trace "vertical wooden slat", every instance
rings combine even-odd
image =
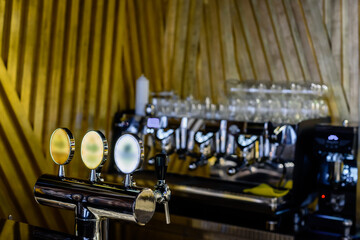
[[[86,80],[88,68],[88,53],[89,49],[90,27],[90,21],[92,1],[83,1],[82,9],[80,8],[81,13],[79,16],[82,18],[79,20],[80,24],[78,33],[77,54],[77,63],[75,71],[74,98],[75,104],[72,115],[74,123],[75,123],[74,128],[78,130],[82,130],[84,103],[86,83]],[[84,131],[79,131],[79,133],[84,133]]]
[[[343,47],[342,51],[343,65],[343,77],[342,75],[344,89],[347,95],[347,99],[350,107],[351,120],[355,122],[358,121],[359,110],[359,106],[356,99],[360,99],[359,92],[359,85],[360,71],[359,60],[360,56],[359,41],[360,43],[359,35],[360,31],[359,27],[359,20],[360,16],[359,7],[360,4],[359,1],[342,1],[343,5],[342,36],[342,43]]]
[[[173,59],[174,45],[175,41],[176,21],[177,15],[176,17],[177,11],[177,0],[169,0],[166,16],[166,25],[164,35],[164,46],[163,55],[162,60],[163,58],[164,80],[164,90],[167,91],[171,90],[171,68]]]
[[[225,80],[228,79],[239,79],[239,74],[236,65],[234,39],[233,34],[232,27],[231,8],[230,10],[232,0],[227,0],[223,1],[218,1],[219,11],[219,20],[222,48]]]
[[[78,36],[77,32],[78,28],[78,20],[80,0],[70,0],[70,12],[67,13],[69,23],[68,30],[68,38],[66,39],[67,45],[64,57],[64,74],[62,78],[62,85],[60,91],[61,91],[62,99],[60,106],[59,114],[60,120],[59,122],[60,126],[67,127],[72,131],[71,124],[71,114],[74,103],[73,95],[74,89],[73,87],[75,79],[75,72],[76,54],[77,44],[76,46]]]
[[[150,77],[151,90],[155,91],[161,91],[163,87],[162,84],[162,66],[161,62],[162,50],[160,45],[161,43],[161,37],[159,33],[158,29],[161,28],[161,23],[155,8],[156,4],[150,1],[144,2],[145,8],[146,18],[148,30],[147,28],[148,45],[149,44],[148,48],[149,54],[150,67],[152,70],[152,74]]]
[[[270,71],[265,60],[265,56],[263,50],[260,40],[260,37],[258,33],[256,24],[250,3],[248,0],[244,0],[242,1],[236,1],[240,17],[243,24],[244,34],[247,40],[249,46],[249,50],[251,54],[256,75],[255,75],[258,80],[270,80]]]
[[[283,0],[284,5],[287,13],[289,23],[291,27],[292,35],[296,45],[297,51],[302,67],[303,72],[306,80],[309,80],[310,82],[319,83],[321,82],[320,78],[320,74],[317,67],[316,68],[317,64],[312,53],[312,50],[308,40],[306,27],[300,11],[296,1],[287,0]]]
[[[129,106],[129,109],[134,109],[135,105],[135,90],[134,79],[135,77],[131,74],[133,74],[131,70],[132,56],[130,52],[131,48],[124,47],[123,52],[123,58],[122,65],[124,66],[123,69],[124,88],[128,90],[126,91],[122,98],[123,101],[126,101],[126,105]],[[127,46],[131,45],[130,40],[128,35],[127,34],[124,38],[124,45]]]
[[[40,40],[39,53],[39,61],[38,70],[36,76],[36,89],[35,96],[34,131],[37,139],[42,141],[42,137],[44,124],[43,120],[44,118],[45,98],[48,81],[47,82],[48,74],[49,54],[50,38],[52,18],[52,11],[53,1],[44,1],[42,17],[41,22]]]
[[[310,78],[313,82],[317,82],[316,79],[311,79],[310,72],[306,58],[303,46],[301,41],[300,34],[299,30],[297,26],[295,17],[293,12],[289,1],[285,0],[283,0],[283,4],[286,16],[287,21],[289,25],[291,36],[295,45],[296,55],[297,53],[297,58],[299,62],[301,67],[301,71],[305,81],[310,80]]]
[[[255,14],[257,24],[259,29],[260,37],[264,51],[266,60],[270,70],[270,76],[271,80],[278,82],[285,82],[288,78],[286,75],[281,55],[279,48],[274,30],[271,23],[271,19],[266,5],[266,1],[252,0],[253,8]]]
[[[324,8],[324,1],[326,0],[319,0],[317,1],[318,5],[319,6],[317,6],[319,10],[321,16],[323,20],[324,18],[324,10],[323,12]]]
[[[222,56],[221,47],[221,37],[219,31],[219,19],[217,9],[217,5],[215,0],[210,1],[204,5],[205,11],[206,21],[205,21],[207,33],[207,37],[208,43],[207,41],[209,52],[208,50],[210,62],[211,85],[213,100],[217,103],[222,103],[226,100],[225,93],[225,80],[223,64],[222,59],[219,57]]]
[[[6,0],[0,0],[0,58],[2,55],[2,50],[4,29],[5,25],[4,27],[5,21],[5,12]]]
[[[197,85],[198,99],[202,101],[208,96],[211,100],[212,98],[212,93],[210,75],[209,57],[207,41],[206,36],[207,38],[206,31],[205,18],[205,14],[202,14],[202,21],[200,39],[200,54],[198,62],[198,66],[197,71],[198,69],[197,80]]]
[[[118,22],[117,27],[116,42],[119,44],[116,44],[114,63],[114,74],[113,76],[116,84],[112,90],[117,92],[111,96],[114,96],[113,100],[113,104],[114,108],[118,105],[120,110],[124,110],[126,107],[124,99],[124,95],[125,91],[123,75],[121,73],[122,62],[123,58],[122,59],[124,49],[125,35],[126,9],[127,4],[125,0],[123,0],[120,5],[120,9],[118,15]],[[132,90],[127,90],[130,91]]]
[[[87,97],[88,95],[88,100],[87,109],[88,115],[87,124],[83,127],[94,128],[98,128],[95,126],[97,111],[96,113],[96,109],[98,98],[98,82],[100,66],[101,60],[100,55],[101,57],[102,32],[102,28],[103,22],[98,19],[103,19],[104,5],[104,1],[95,1],[93,7],[96,11],[92,13],[91,21],[92,29],[92,42],[90,46],[90,56],[89,56],[91,60],[89,69],[88,82],[89,85],[87,86],[88,92]]]
[[[235,47],[236,53],[235,53],[239,70],[240,78],[241,79],[245,80],[256,79],[256,78],[250,53],[249,54],[249,49],[248,44],[244,35],[241,19],[239,16],[239,11],[238,13],[234,0],[231,4],[231,12],[233,29],[235,41]]]
[[[111,69],[112,73],[111,74],[112,84],[109,88],[109,103],[107,117],[107,124],[108,128],[107,131],[111,133],[112,124],[115,112],[126,107],[123,106],[124,101],[119,102],[119,97],[121,96],[123,97],[124,90],[120,71],[122,56],[123,47],[124,47],[125,20],[126,0],[121,0],[123,1],[118,2],[117,13],[115,17],[115,22],[118,23],[114,25],[114,40],[113,47],[114,45],[112,60],[113,58]],[[112,135],[110,135],[108,140],[112,139]]]
[[[179,94],[181,94],[183,74],[185,58],[186,41],[189,10],[190,0],[184,0],[182,1],[178,1],[178,7],[176,17],[177,17],[175,30],[176,28],[174,51],[173,59],[173,63],[171,67],[171,83],[172,89],[176,91]]]
[[[350,92],[349,93],[350,75],[349,63],[350,47],[350,43],[348,38],[350,33],[349,34],[349,20],[350,20],[350,22],[355,22],[354,19],[350,19],[348,18],[349,16],[350,11],[349,6],[349,1],[340,1],[341,5],[341,11],[340,9],[341,22],[340,20],[341,26],[341,43],[340,41],[341,47],[341,70],[340,72],[341,82],[347,102],[348,102],[348,96],[347,96]]]
[[[21,96],[21,101],[24,107],[25,112],[25,116],[30,119],[31,99],[31,91],[32,91],[35,79],[34,78],[34,70],[36,65],[34,60],[36,60],[37,53],[36,48],[36,40],[37,42],[39,28],[38,27],[38,21],[40,20],[39,7],[40,4],[38,0],[34,1],[29,1],[29,10],[26,22],[26,32],[25,37],[26,39],[24,57],[24,66],[22,78],[21,83],[22,84],[20,98]]]
[[[60,82],[62,74],[63,52],[63,45],[65,26],[65,21],[66,1],[61,1],[63,2],[58,2],[56,10],[56,18],[54,26],[54,33],[52,36],[52,43],[53,41],[52,50],[52,69],[49,81],[49,89],[46,101],[47,101],[45,113],[44,120],[45,124],[44,131],[44,144],[46,147],[52,133],[57,127],[58,111],[60,97]],[[50,161],[50,152],[45,150],[48,161]]]
[[[102,84],[98,86],[101,88],[101,92],[99,101],[100,105],[98,115],[100,120],[99,123],[100,123],[99,128],[103,130],[107,129],[106,122],[107,124],[106,113],[107,108],[108,104],[108,97],[110,81],[110,74],[111,60],[113,44],[113,40],[115,17],[115,0],[110,0],[107,7],[107,11],[105,15],[107,19],[102,21],[106,21],[106,25],[104,43],[106,44],[104,49],[103,62],[102,68],[103,68],[102,76],[99,78],[102,80]],[[104,133],[107,135],[110,133]]]
[[[155,36],[157,36],[156,40],[157,42],[156,47],[157,45],[157,51],[156,55],[158,59],[157,62],[160,73],[160,77],[161,81],[159,86],[161,86],[161,90],[160,88],[159,90],[163,91],[164,87],[164,74],[163,76],[164,69],[162,56],[164,55],[163,53],[164,47],[163,49],[164,43],[164,34],[165,30],[164,30],[166,22],[165,23],[164,15],[165,17],[164,7],[165,5],[162,0],[158,0],[154,1],[154,8],[156,24],[155,32]]]
[[[325,24],[329,39],[330,42],[331,40],[332,32],[332,28],[334,9],[334,4],[335,6],[336,2],[340,2],[336,0],[327,0],[325,1],[324,2],[324,10],[323,14],[324,24]]]
[[[83,113],[84,107],[85,89],[86,85],[89,58],[88,57],[89,46],[90,30],[90,20],[92,5],[92,1],[81,1],[79,11],[78,18],[79,26],[77,29],[78,38],[77,36],[76,50],[75,67],[73,87],[74,89],[72,98],[74,103],[71,112],[70,127],[75,130],[73,132],[78,141],[77,148],[75,148],[75,154],[81,157],[80,146],[81,140],[87,130],[82,128],[84,119]],[[88,174],[84,171],[82,171],[86,169],[82,163],[81,158],[77,158],[78,161],[74,161],[69,169],[70,171],[70,175],[76,177],[87,177]]]
[[[127,1],[126,6],[127,7],[125,25],[127,25],[127,29],[131,32],[124,37],[124,47],[123,54],[124,59],[122,62],[122,66],[124,66],[122,78],[124,82],[124,88],[127,89],[122,96],[120,96],[122,104],[128,105],[130,109],[134,109],[135,103],[135,93],[134,84],[137,76],[143,73],[144,69],[142,63],[143,61],[140,48],[140,39],[134,39],[141,35],[137,28],[138,23],[139,19],[136,19],[136,11],[134,1]],[[133,54],[130,53],[133,52]]]
[[[13,0],[12,3],[11,26],[10,24],[10,42],[9,46],[8,63],[8,71],[11,77],[11,80],[14,88],[16,87],[16,83],[18,70],[18,63],[17,65],[19,55],[20,53],[20,49],[19,42],[20,44],[21,26],[21,19],[22,7],[25,7],[25,4],[21,4],[21,0]]]
[[[57,19],[57,10],[59,2],[55,1],[52,7],[51,14],[52,20],[50,24],[50,29],[49,42],[48,49],[45,50],[50,53],[48,53],[48,62],[46,68],[46,82],[44,94],[44,103],[43,112],[44,110],[43,116],[42,123],[43,121],[41,136],[42,144],[45,157],[49,157],[50,155],[47,146],[48,143],[50,138],[50,134],[49,137],[46,132],[47,132],[48,119],[49,117],[50,101],[49,102],[51,91],[51,81],[52,75],[54,68],[53,69],[54,57],[53,53],[54,49],[54,40],[53,42],[55,31],[55,27]],[[54,166],[54,173],[56,168]]]
[[[198,57],[198,53],[200,37],[202,18],[202,0],[195,0],[190,3],[189,23],[186,48],[185,57],[184,75],[183,79],[182,96],[185,98],[191,95],[197,98],[197,94],[194,89],[197,89],[196,74],[196,60]]]
[[[131,44],[127,47],[131,47],[132,53],[132,57],[133,61],[132,61],[134,76],[139,76],[143,73],[143,69],[141,61],[140,52],[139,35],[137,31],[137,21],[138,21],[136,12],[135,11],[134,1],[132,0],[126,0],[126,4],[127,12],[126,11],[127,21],[123,23],[129,25],[129,27],[127,31],[126,31],[129,36]]]
[[[141,61],[143,68],[143,72],[150,82],[150,89],[152,90],[153,85],[154,85],[153,81],[156,80],[152,77],[154,77],[153,73],[154,69],[151,68],[151,58],[149,50],[150,48],[149,40],[148,31],[151,31],[148,26],[147,21],[146,4],[152,4],[147,1],[147,3],[144,3],[140,0],[136,0],[135,3],[135,14],[139,20],[135,23],[137,23],[138,35],[140,39],[140,44],[139,46],[141,55]],[[135,82],[137,76],[133,76],[133,79],[128,79],[130,80],[134,82]],[[130,100],[133,101],[135,100]]]
[[[284,60],[283,62],[287,73],[288,79],[293,82],[300,82],[300,83],[304,81],[304,77],[301,70],[301,66],[298,60],[295,44],[291,35],[291,31],[288,24],[284,7],[283,8],[282,0],[269,0],[268,5],[274,29],[276,33],[278,41],[278,46],[282,55]]]
[[[330,29],[331,33],[330,38],[332,55],[336,65],[336,69],[337,71],[340,75],[338,76],[342,77],[342,5],[342,1],[337,0],[333,2],[333,8],[332,17],[331,15],[332,22],[330,26],[332,28]]]
[[[10,29],[11,22],[12,6],[13,2],[12,0],[8,0],[5,2],[4,13],[2,14],[3,16],[3,20],[1,46],[0,54],[1,52],[1,57],[5,65],[6,66],[7,66],[8,58],[9,47]]]

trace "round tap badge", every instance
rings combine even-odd
[[[129,174],[136,170],[140,165],[143,159],[144,155],[142,143],[140,139],[136,136],[131,134],[123,134],[117,141],[115,146],[114,153],[115,163],[119,170],[125,174]]]
[[[81,146],[81,154],[82,160],[86,166],[88,168],[92,170],[92,169],[96,169],[102,166],[106,160],[107,156],[108,148],[107,141],[104,135],[99,131],[88,131],[83,138]]]
[[[64,128],[57,128],[52,134],[50,140],[50,153],[51,157],[55,163],[59,165],[63,165],[68,164],[71,160],[74,154],[75,148],[75,142],[72,134],[68,129]]]

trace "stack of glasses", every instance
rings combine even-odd
[[[223,103],[213,104],[208,97],[202,102],[195,99],[191,96],[183,100],[172,92],[152,93],[152,103],[156,107],[156,116],[181,117],[187,117],[211,119],[219,119],[253,122],[266,122],[296,124],[304,120],[329,116],[329,110],[326,98],[328,90],[327,86],[318,84],[297,84],[293,83],[289,84],[260,83],[248,82],[241,82],[237,80],[227,80],[227,93],[228,99]]]

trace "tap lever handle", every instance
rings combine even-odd
[[[72,159],[74,155],[75,151],[75,141],[73,136],[69,129],[65,128],[57,128],[52,134],[50,140],[50,155],[53,161],[58,165],[59,165],[59,169],[58,176],[62,178],[65,177],[65,170],[64,165],[68,164]]]
[[[164,204],[164,208],[165,214],[166,224],[170,224],[171,220],[170,222],[170,215],[168,201],[165,201]]]
[[[166,173],[168,165],[168,156],[165,154],[157,154],[155,157],[155,168],[156,176],[158,180],[165,180]]]

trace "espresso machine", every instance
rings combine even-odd
[[[154,149],[170,155],[168,180],[173,192],[171,213],[178,215],[216,221],[272,232],[292,235],[300,239],[329,239],[329,235],[335,239],[352,239],[356,237],[356,210],[357,166],[357,145],[358,127],[330,125],[330,118],[309,119],[295,124],[275,124],[271,122],[249,122],[224,119],[195,118],[171,116],[158,116],[152,111],[145,111],[152,114],[147,115],[137,124],[133,115],[126,113],[119,119],[115,119],[115,130],[122,134],[128,132],[139,135],[146,141],[150,151]],[[141,170],[136,174],[138,178],[147,180],[152,173],[154,161],[150,153]],[[116,126],[126,126],[118,130]],[[154,108],[148,105],[149,110]]]
[[[145,110],[146,115],[142,117],[137,116],[128,112],[115,115],[113,132],[119,136],[129,133],[138,135],[145,144],[147,151],[143,166],[135,175],[137,179],[141,179],[144,184],[153,184],[151,180],[154,169],[154,152],[161,152],[170,156],[167,179],[172,191],[172,202],[170,210],[172,214],[187,217],[207,220],[248,227],[262,231],[266,230],[276,234],[288,229],[287,224],[292,221],[288,204],[294,166],[295,150],[298,129],[297,125],[283,124],[274,124],[270,122],[257,123],[222,119],[197,118],[157,115],[152,106],[148,105]],[[108,174],[117,174],[116,163],[111,162]],[[110,154],[116,156],[115,151]]]
[[[45,174],[39,177],[34,187],[34,197],[39,204],[71,210],[75,212],[75,234],[78,239],[111,239],[108,233],[108,220],[112,219],[136,223],[143,226],[150,221],[155,211],[156,203],[163,204],[165,209],[166,223],[170,223],[170,218],[168,204],[171,194],[169,187],[165,181],[168,159],[165,154],[158,154],[154,158],[157,181],[153,190],[149,188],[142,188],[137,186],[132,176],[133,172],[141,166],[144,156],[144,149],[141,141],[138,136],[128,133],[122,135],[116,140],[114,161],[119,171],[125,175],[123,184],[105,183],[101,175],[101,169],[107,158],[108,152],[108,145],[105,136],[99,131],[89,131],[83,138],[81,145],[81,157],[84,164],[91,172],[88,180],[67,177],[65,173],[65,165],[69,164],[74,155],[75,147],[75,139],[69,130],[65,128],[58,128],[53,133],[50,140],[50,153],[53,160],[59,167],[59,172],[57,176]]]

